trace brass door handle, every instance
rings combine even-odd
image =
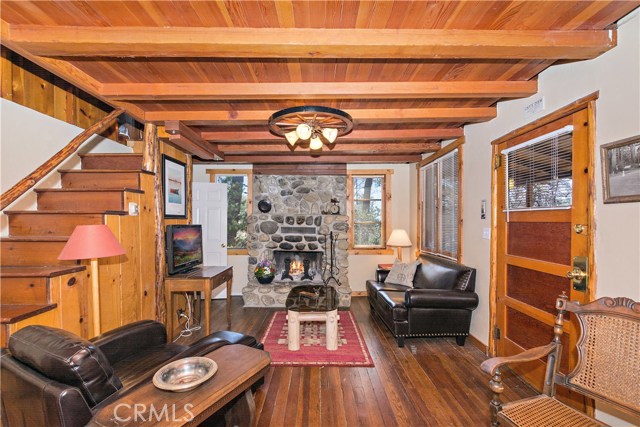
[[[568,272],[567,273],[566,277],[575,280],[573,281],[579,282],[586,278],[587,277],[587,273],[582,270],[578,267],[574,267],[574,269]]]
[[[574,232],[577,234],[581,234],[585,232],[586,228],[587,227],[581,224],[575,224],[574,227]]]

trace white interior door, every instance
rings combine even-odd
[[[203,182],[193,182],[192,187],[192,218],[194,224],[201,224],[203,229],[203,239],[204,265],[211,266],[227,265],[227,184]]]

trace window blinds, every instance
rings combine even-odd
[[[502,151],[505,158],[505,204],[507,213],[513,210],[534,210],[570,208],[572,203],[572,144],[573,126],[566,127]]]
[[[459,165],[458,148],[450,153],[426,165],[421,169],[423,190],[422,189],[423,208],[421,249],[430,252],[436,253],[453,258],[457,258],[458,252],[459,196]]]

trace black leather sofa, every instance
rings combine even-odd
[[[413,287],[385,283],[389,270],[377,269],[375,280],[367,280],[366,285],[368,300],[373,313],[380,317],[395,337],[399,347],[403,347],[405,338],[418,337],[455,336],[458,345],[463,346],[469,331],[472,312],[478,305],[478,295],[474,292],[476,270],[472,268],[433,255],[420,255],[420,261],[413,279]]]
[[[203,338],[190,345],[184,345],[168,342],[165,326],[155,321],[146,320],[133,323],[108,332],[89,341],[63,330],[44,326],[29,326],[18,331],[9,338],[8,349],[2,349],[0,364],[2,380],[1,385],[2,423],[3,427],[30,426],[67,427],[85,426],[99,408],[123,396],[139,384],[150,381],[157,369],[173,360],[207,354],[222,346],[230,344],[242,344],[263,350],[262,344],[257,342],[254,337],[230,331],[220,331]]]

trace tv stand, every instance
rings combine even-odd
[[[175,326],[176,312],[173,305],[173,293],[201,291],[204,295],[205,330],[207,336],[210,334],[211,321],[210,316],[211,292],[226,282],[226,311],[227,323],[229,330],[231,327],[231,293],[233,273],[231,266],[197,266],[193,270],[165,277],[165,299],[167,311],[167,328],[170,338],[173,339]]]

